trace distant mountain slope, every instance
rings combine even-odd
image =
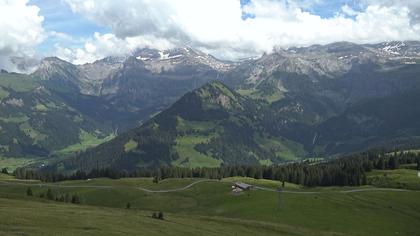
[[[233,67],[234,63],[224,62],[200,51],[185,47],[161,51],[147,48],[139,50],[132,55],[124,58],[110,57],[92,63],[81,65],[74,65],[57,58],[47,58],[42,61],[38,69],[33,75],[42,78],[47,86],[56,92],[57,96],[87,112],[98,114],[98,118],[120,131],[135,127],[141,122],[148,119],[152,115],[168,107],[187,92],[198,87],[228,71]]]
[[[393,148],[404,147],[408,148],[420,146],[420,90],[412,90],[382,98],[377,98],[363,101],[351,107],[341,114],[322,123],[317,129],[317,136],[315,143],[325,153],[330,153],[337,154],[372,148]]]
[[[230,62],[222,61],[200,51],[186,47],[162,51],[142,48],[125,58],[109,57],[86,65],[75,65],[56,58],[45,58],[36,72],[29,76],[6,73],[0,75],[1,121],[0,156],[51,156],[74,152],[88,140],[92,139],[94,144],[100,143],[105,136],[114,133],[123,134],[119,138],[85,154],[85,165],[75,159],[73,164],[66,163],[70,168],[100,166],[116,166],[129,169],[139,165],[217,166],[223,163],[263,163],[267,164],[309,156],[330,156],[362,150],[371,147],[403,145],[409,143],[417,146],[417,124],[414,118],[410,118],[418,105],[416,91],[420,91],[420,42],[393,42],[370,45],[362,45],[344,42],[300,48],[279,49],[258,59]],[[386,112],[401,108],[401,115],[391,116]],[[205,84],[213,79],[226,84],[229,88],[219,83]],[[136,131],[124,132],[136,127]]]
[[[121,135],[113,140],[88,151],[77,157],[56,165],[57,168],[72,169],[87,169],[109,167],[125,169],[134,169],[138,166],[174,165],[191,167],[202,166],[218,166],[222,163],[227,164],[235,164],[278,163],[297,156],[303,157],[305,153],[299,144],[281,137],[271,137],[260,124],[261,122],[260,112],[264,112],[265,103],[259,103],[236,93],[221,83],[215,81],[186,94],[172,106],[138,128]]]
[[[169,106],[187,92],[229,70],[234,64],[220,61],[209,55],[189,48],[180,48],[163,51],[149,49],[143,49],[126,58],[109,57],[92,63],[81,65],[75,65],[55,57],[50,57],[42,60],[36,71],[30,75],[2,72],[0,76],[0,96],[2,104],[0,108],[0,121],[2,136],[0,140],[0,156],[11,157],[39,157],[46,158],[54,154],[61,155],[64,148],[66,153],[77,150],[76,145],[84,146],[85,142],[93,144],[100,143],[102,138],[116,132],[123,132],[138,125]]]
[[[312,156],[334,156],[375,148],[420,147],[420,125],[418,121],[420,114],[420,93],[417,89],[384,97],[366,99],[352,105],[339,114],[319,123],[312,123],[293,118],[293,111],[283,112],[281,105],[240,95],[219,82],[215,81],[187,94],[169,108],[139,127],[112,140],[77,156],[55,164],[50,169],[68,170],[102,168],[109,167],[130,170],[140,167],[167,165],[194,167],[205,166],[209,167],[224,164],[272,164]],[[318,107],[317,101],[309,99],[308,103]]]
[[[20,157],[24,156],[41,157],[45,158],[54,150],[58,150],[63,149],[73,144],[81,142],[81,136],[89,134],[93,138],[102,138],[111,133],[112,129],[85,115],[71,106],[44,86],[41,80],[37,77],[4,72],[0,74],[0,156],[9,157]]]

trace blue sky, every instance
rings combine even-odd
[[[72,12],[69,5],[60,0],[30,0],[28,4],[35,5],[40,8],[40,13],[44,18],[43,26],[46,31],[53,31],[63,33],[71,37],[73,39],[66,39],[55,37],[48,37],[43,43],[38,46],[39,52],[48,53],[53,49],[54,44],[59,43],[69,47],[75,48],[80,47],[84,44],[84,39],[91,37],[95,32],[104,33],[109,33],[111,29],[101,26],[77,13]]]

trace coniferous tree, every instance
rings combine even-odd
[[[131,205],[129,201],[126,205],[126,209],[130,209],[131,207]]]
[[[8,172],[7,168],[2,168],[2,169],[1,173],[6,174],[8,174]]]
[[[26,192],[27,196],[33,196],[33,193],[31,188],[29,187],[28,187]]]
[[[420,170],[420,157],[417,157],[417,170]]]
[[[399,167],[399,162],[397,158],[396,156],[395,158],[395,155],[391,157],[389,161],[389,168],[395,170],[393,169],[398,169]]]
[[[53,194],[51,189],[49,188],[47,191],[46,195],[47,199],[52,200],[54,200],[54,194]]]
[[[74,204],[80,204],[80,199],[78,195],[76,194],[75,193],[72,197],[71,203],[72,202]]]
[[[163,220],[164,220],[164,217],[163,212],[160,211],[158,214],[158,219]]]

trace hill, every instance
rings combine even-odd
[[[278,163],[306,155],[300,145],[281,137],[270,137],[261,122],[261,115],[265,110],[266,105],[264,101],[259,102],[243,96],[228,88],[220,82],[214,81],[185,95],[168,109],[160,113],[140,127],[119,136],[113,140],[90,150],[74,158],[55,164],[56,168],[73,169],[87,169],[108,167],[131,170],[141,166],[148,166],[171,165],[187,167],[212,166],[218,166],[222,163],[231,165],[236,164],[263,164]]]
[[[299,160],[312,155],[320,156],[343,155],[358,151],[389,146],[393,148],[401,147],[410,148],[419,145],[420,130],[416,121],[418,100],[417,90],[408,91],[404,94],[396,93],[385,97],[364,99],[350,106],[342,112],[322,122],[310,122],[293,118],[293,111],[285,112],[285,99],[272,103],[263,99],[257,99],[242,95],[229,88],[220,82],[214,81],[185,95],[169,108],[139,127],[124,134],[113,140],[73,158],[54,164],[53,169],[67,170],[112,168],[130,170],[140,167],[153,167],[165,165],[188,167],[213,167],[223,165],[267,165]],[[316,105],[319,101],[308,99],[308,103]]]
[[[42,60],[35,72],[29,75],[12,73],[2,70],[0,77],[0,158],[10,158],[3,163],[10,163],[13,158],[31,161],[41,160],[44,164],[46,159],[57,159],[99,144],[111,138],[116,134],[137,126],[154,114],[166,108],[188,91],[229,70],[231,63],[220,61],[211,56],[189,48],[179,48],[165,51],[142,49],[125,58],[109,57],[92,63],[81,65],[75,65],[55,57],[49,57]]]
[[[13,164],[33,162],[33,158],[57,160],[107,141],[118,133],[123,137],[107,144],[113,146],[108,148],[101,147],[104,157],[91,156],[91,162],[83,164],[86,168],[111,166],[134,169],[138,166],[171,165],[191,167],[200,166],[217,166],[221,164],[268,164],[299,159],[303,157],[331,157],[376,148],[419,148],[419,127],[415,120],[418,105],[420,42],[393,42],[369,45],[339,42],[331,44],[299,48],[279,49],[258,59],[246,60],[234,63],[221,61],[209,55],[187,47],[163,51],[143,48],[124,58],[109,57],[86,65],[75,65],[56,58],[47,58],[42,61],[37,71],[31,75],[22,75],[3,72],[0,77],[0,95],[3,105],[0,124],[3,129],[0,141],[0,156],[10,158],[7,163],[17,160]],[[206,83],[215,79],[225,84],[219,91],[206,88]],[[184,94],[204,85],[202,91],[189,93],[177,102]],[[52,106],[63,108],[61,112],[53,112]],[[148,123],[135,131],[128,130]],[[139,140],[134,138],[138,133],[142,133]],[[142,140],[148,140],[140,149]],[[150,127],[153,122],[160,126]],[[224,96],[218,97],[215,91]],[[15,88],[22,91],[14,93]],[[79,163],[72,166],[83,166]]]
[[[233,194],[231,190],[231,180],[201,182],[185,190],[170,192],[147,192],[138,188],[157,190],[176,189],[201,180],[193,179],[168,179],[154,184],[151,178],[130,178],[117,180],[105,179],[95,179],[83,181],[67,181],[54,184],[26,181],[1,181],[0,186],[2,190],[0,194],[0,233],[13,234],[17,232],[46,235],[59,233],[101,235],[105,234],[119,235],[123,234],[154,235],[168,234],[233,235],[237,234],[246,235],[362,235],[368,233],[374,235],[412,235],[418,232],[417,226],[420,219],[419,211],[420,207],[418,200],[419,192],[413,191],[388,191],[366,186],[359,188],[320,188],[302,189],[292,186],[280,195],[276,192],[258,189],[240,194]],[[80,197],[81,205],[39,198],[40,194],[45,193],[48,189],[52,190],[53,196],[71,195],[76,194]],[[248,179],[237,177],[234,181],[242,181],[269,188],[275,188],[282,183],[275,181]],[[165,221],[157,220],[150,217],[155,211],[164,211]],[[32,189],[34,196],[26,196],[27,187]],[[125,209],[128,201],[132,204],[130,209]]]
[[[74,144],[81,143],[88,139],[95,140],[99,140],[106,137],[112,132],[111,128],[86,115],[68,104],[51,90],[43,84],[39,77],[3,72],[0,77],[0,156],[7,157],[31,157],[35,158],[46,157],[54,150],[60,150]]]

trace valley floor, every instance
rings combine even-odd
[[[21,181],[2,175],[0,179],[0,235],[164,235],[397,235],[419,235],[420,213],[420,192],[415,190],[393,189],[366,186],[358,188],[341,187],[316,188],[306,189],[300,186],[288,184],[282,194],[274,191],[280,184],[279,182],[244,178],[229,178],[219,181],[196,179],[169,179],[161,181],[157,184],[148,178],[135,178],[114,180],[108,179],[100,179],[69,181],[50,184],[33,181]],[[57,198],[67,193],[80,195],[81,204],[63,203],[40,198],[39,195],[46,192],[49,187]],[[232,193],[231,184],[237,181],[246,182],[260,187],[237,195]],[[165,220],[151,219],[152,212],[163,211]],[[25,196],[29,186],[35,196]],[[128,202],[131,209],[125,209]]]

